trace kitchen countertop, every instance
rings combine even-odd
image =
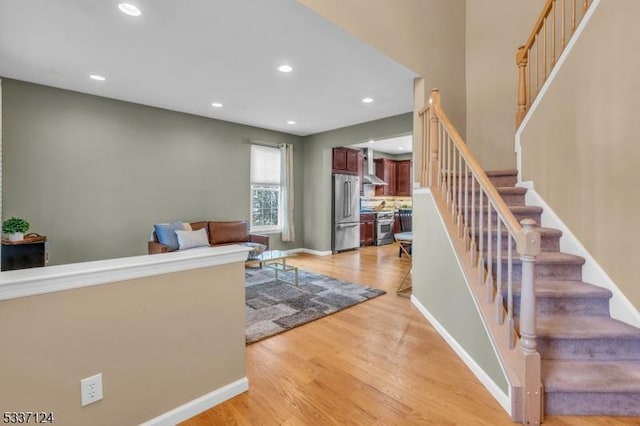
[[[379,211],[390,212],[398,213],[400,210],[406,210],[410,211],[413,209],[409,208],[402,208],[398,209],[384,209]],[[373,209],[361,209],[360,212],[360,214],[373,214],[377,213],[377,211]]]

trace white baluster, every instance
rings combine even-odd
[[[451,200],[450,211],[452,218],[455,224],[456,216],[456,211],[458,207],[456,200],[457,189],[459,185],[457,173],[458,161],[458,151],[455,142],[452,146],[452,166],[451,177],[452,181],[451,194]]]
[[[460,151],[458,151],[458,192],[457,215],[457,219],[458,233],[459,237],[463,237],[463,222],[462,218],[463,218],[462,187],[463,187],[462,182],[463,177],[462,168],[463,162],[462,156]]]
[[[492,205],[489,199],[487,205],[487,237],[487,274],[486,278],[487,292],[487,302],[492,303],[494,298],[493,289],[493,269],[492,246]],[[501,267],[498,264],[497,267]]]
[[[452,189],[453,183],[451,177],[451,173],[453,166],[453,155],[454,143],[449,133],[447,131],[447,136],[449,141],[448,162],[448,172],[447,176],[448,184],[447,201],[447,205],[450,206],[451,198],[450,194]]]
[[[464,174],[465,184],[464,191],[465,195],[464,202],[464,225],[463,230],[464,246],[466,251],[469,251],[470,247],[469,234],[469,195],[468,174],[469,170],[468,165],[465,161],[465,170]]]
[[[515,326],[513,316],[513,275],[512,271],[513,261],[513,257],[512,253],[513,249],[512,244],[513,238],[509,233],[508,238],[508,246],[507,250],[508,256],[507,270],[508,290],[507,301],[508,309],[507,307],[508,323],[508,334],[509,348],[512,349],[515,347]]]
[[[484,284],[485,273],[484,266],[485,266],[484,261],[485,257],[484,248],[484,243],[485,235],[484,231],[483,210],[483,200],[484,196],[482,188],[479,185],[479,216],[478,220],[479,226],[479,261],[478,265],[479,273],[479,283]]]
[[[444,195],[444,188],[445,184],[444,182],[445,176],[443,172],[446,164],[445,148],[444,131],[441,121],[438,126],[439,136],[439,143],[440,161],[439,165],[440,169],[439,178],[439,186],[441,190],[441,194]]]
[[[471,258],[472,265],[476,267],[478,260],[477,246],[476,239],[476,207],[475,203],[476,195],[475,196],[476,188],[476,181],[475,176],[472,175],[471,201],[471,240],[470,244]]]
[[[496,253],[497,253],[496,285],[496,319],[499,324],[503,324],[504,320],[504,311],[502,289],[502,234],[502,219],[496,210],[497,224],[496,230],[497,232]]]

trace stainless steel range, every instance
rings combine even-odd
[[[381,211],[376,213],[375,232],[375,245],[378,246],[387,244],[391,244],[393,241],[394,215],[394,211]]]

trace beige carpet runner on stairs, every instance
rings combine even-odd
[[[540,231],[543,251],[536,259],[535,269],[538,348],[542,359],[542,380],[545,392],[545,412],[549,415],[640,415],[640,329],[611,318],[609,311],[610,290],[582,281],[582,268],[585,261],[582,257],[560,252],[561,231],[542,227]],[[542,211],[540,207],[525,205],[526,188],[515,187],[516,171],[486,172],[518,220],[530,217],[540,224]],[[519,306],[519,283],[514,283],[516,314]],[[514,281],[520,278],[520,263],[514,259]],[[497,239],[495,228],[491,236],[494,246]],[[507,249],[507,239],[502,237],[503,249]],[[502,266],[506,277],[506,260]]]

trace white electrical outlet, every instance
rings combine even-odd
[[[100,373],[95,375],[81,380],[81,406],[85,406],[100,400],[103,398],[102,375]]]

